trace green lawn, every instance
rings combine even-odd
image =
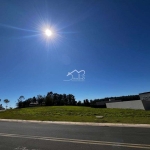
[[[39,107],[27,108],[17,109],[7,110],[3,112],[0,112],[0,119],[14,119],[33,120],[52,121],[64,121],[83,122],[93,122],[112,123],[135,123],[150,124],[150,111],[139,110],[121,109],[116,109],[96,108],[84,107],[72,106],[49,106],[45,107]],[[101,119],[99,119],[95,117],[98,116],[105,116]]]

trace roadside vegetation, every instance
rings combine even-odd
[[[51,91],[52,92],[48,92],[46,96],[38,95],[31,98],[25,99],[25,97],[24,96],[20,96],[16,105],[17,105],[18,108],[24,108],[32,106],[64,106],[82,106],[93,107],[97,107],[106,108],[106,102],[107,102],[111,99],[118,101],[119,100],[123,101],[138,100],[140,99],[139,95],[132,95],[116,97],[108,97],[100,99],[92,99],[76,100],[74,95],[72,94],[62,94],[54,93]],[[104,102],[104,104],[100,106],[99,107],[96,103],[98,102]]]
[[[110,109],[106,108],[106,102],[110,101],[110,99],[117,100],[126,101],[133,100],[137,100],[139,99],[139,95],[132,95],[116,97],[108,97],[101,99],[95,99],[91,100],[87,99],[83,100],[76,100],[74,95],[70,94],[62,94],[54,93],[51,91],[52,92],[48,92],[46,96],[38,95],[31,98],[25,99],[25,97],[24,96],[20,96],[17,102],[17,107],[16,109],[6,109],[7,110],[5,111],[0,111],[0,119],[12,119],[31,120],[52,121],[63,121],[84,122],[89,122],[110,123],[139,123],[150,124],[150,111],[139,110],[121,109]],[[6,104],[6,108],[7,108],[7,104],[9,103],[9,100],[5,99],[4,101]],[[97,105],[97,102],[104,102],[104,104],[102,105]]]
[[[64,121],[83,122],[91,122],[110,123],[135,123],[140,124],[138,123],[145,124],[150,124],[150,111],[139,110],[121,109],[114,109],[98,108],[94,108],[82,106],[38,106],[40,107],[35,107],[25,108],[6,110],[7,111],[0,112],[0,119],[12,119],[31,120],[51,121]],[[95,116],[103,116],[102,118],[98,118]]]

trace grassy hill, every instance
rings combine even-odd
[[[14,119],[33,120],[52,121],[64,121],[83,122],[88,122],[117,123],[139,123],[150,124],[150,111],[139,110],[119,109],[92,108],[88,107],[68,106],[45,106],[43,107],[39,107],[27,108],[17,109],[7,110],[3,112],[0,112],[0,119]],[[99,119],[100,118],[96,118],[96,116],[103,116],[103,118]]]

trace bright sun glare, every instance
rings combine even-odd
[[[52,31],[50,29],[46,29],[45,32],[46,36],[50,37],[51,35],[52,37]]]

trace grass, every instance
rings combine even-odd
[[[36,107],[28,108],[16,109],[8,110],[1,112],[0,113],[0,119],[13,119],[32,120],[52,121],[64,121],[83,122],[93,122],[112,123],[135,123],[140,124],[138,123],[145,124],[150,124],[150,111],[139,110],[123,109],[94,108],[87,107],[69,106],[49,106],[45,107]],[[95,117],[98,116],[104,116],[104,117],[100,119]]]

